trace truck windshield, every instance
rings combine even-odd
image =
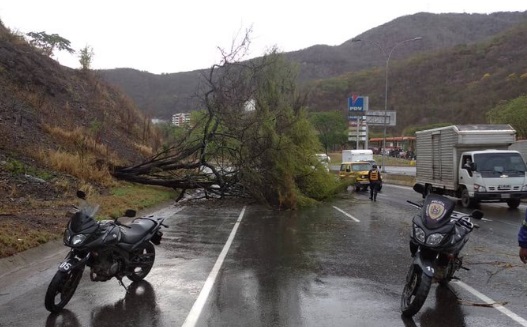
[[[514,177],[525,176],[526,167],[523,158],[517,153],[481,153],[474,155],[474,160],[477,166],[477,171],[481,173],[483,177],[499,177],[504,174],[508,175],[510,177]]]
[[[369,163],[366,163],[362,164],[353,164],[352,167],[352,171],[366,171],[370,170],[371,166]]]

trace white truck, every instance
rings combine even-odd
[[[367,161],[371,163],[374,163],[373,155],[373,151],[371,150],[362,150],[358,149],[360,150],[342,150],[342,162],[356,162]]]
[[[425,186],[425,195],[429,193],[437,193],[442,194],[460,199],[463,207],[472,207],[481,202],[506,202],[510,208],[518,208],[521,199],[527,197],[526,165],[519,151],[509,150],[509,146],[516,141],[516,132],[510,125],[502,124],[481,124],[479,125],[455,125],[416,132],[416,182]]]

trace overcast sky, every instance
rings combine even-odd
[[[92,69],[131,68],[158,74],[180,72],[208,68],[222,59],[218,48],[229,49],[234,40],[243,35],[245,30],[252,28],[250,52],[246,59],[263,55],[265,51],[275,46],[281,51],[287,52],[303,49],[316,44],[338,45],[366,31],[399,17],[419,12],[442,13],[489,13],[503,11],[527,11],[527,3],[522,0],[483,1],[479,0],[433,0],[427,1],[411,0],[368,0],[364,1],[344,0],[313,1],[309,0],[198,0],[194,1],[158,0],[92,0],[86,1],[64,0],[1,0],[0,5],[0,18],[5,26],[14,31],[23,33],[44,31],[49,34],[58,34],[71,42],[71,46],[76,50],[89,46],[94,50]],[[61,64],[74,68],[80,68],[78,56],[62,52],[56,58]]]

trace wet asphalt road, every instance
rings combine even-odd
[[[0,277],[0,326],[316,326],[527,326],[526,296],[527,288],[527,272],[517,257],[516,234],[526,207],[511,211],[502,204],[485,204],[481,206],[488,220],[481,221],[464,250],[464,265],[472,270],[457,272],[462,282],[453,282],[450,290],[433,286],[424,306],[414,319],[402,320],[399,309],[400,296],[409,262],[408,239],[411,217],[415,210],[406,200],[420,201],[420,195],[404,187],[385,185],[376,202],[371,202],[365,193],[347,192],[331,203],[301,211],[273,212],[259,206],[206,208],[202,207],[184,207],[165,211],[170,229],[165,229],[162,244],[157,247],[156,264],[144,282],[133,286],[128,295],[115,279],[105,282],[91,282],[86,271],[77,291],[63,313],[56,315],[48,314],[43,305],[44,294],[58,264],[65,254],[64,248],[56,255],[41,258],[40,263]],[[505,304],[500,309],[482,306],[485,301]]]

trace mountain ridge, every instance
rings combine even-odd
[[[418,36],[422,37],[421,41],[409,43],[397,48],[390,59],[391,63],[411,57],[444,49],[451,49],[457,46],[483,42],[491,37],[527,20],[527,11],[523,12],[500,12],[488,14],[442,14],[420,13],[400,17],[358,35],[336,46],[316,45],[300,50],[284,53],[285,57],[299,66],[299,83],[305,86],[315,81],[332,78],[352,72],[356,72],[374,67],[384,67],[385,61],[381,48],[390,49],[397,41],[409,39]],[[119,87],[137,102],[138,106],[149,116],[169,120],[172,114],[179,112],[187,112],[198,109],[201,104],[192,98],[200,83],[200,76],[209,70],[203,69],[186,72],[156,75],[127,68],[117,69],[100,71],[101,75],[109,82]],[[324,108],[314,108],[312,103],[308,104],[314,111],[325,110]],[[351,42],[357,38],[363,42]]]

